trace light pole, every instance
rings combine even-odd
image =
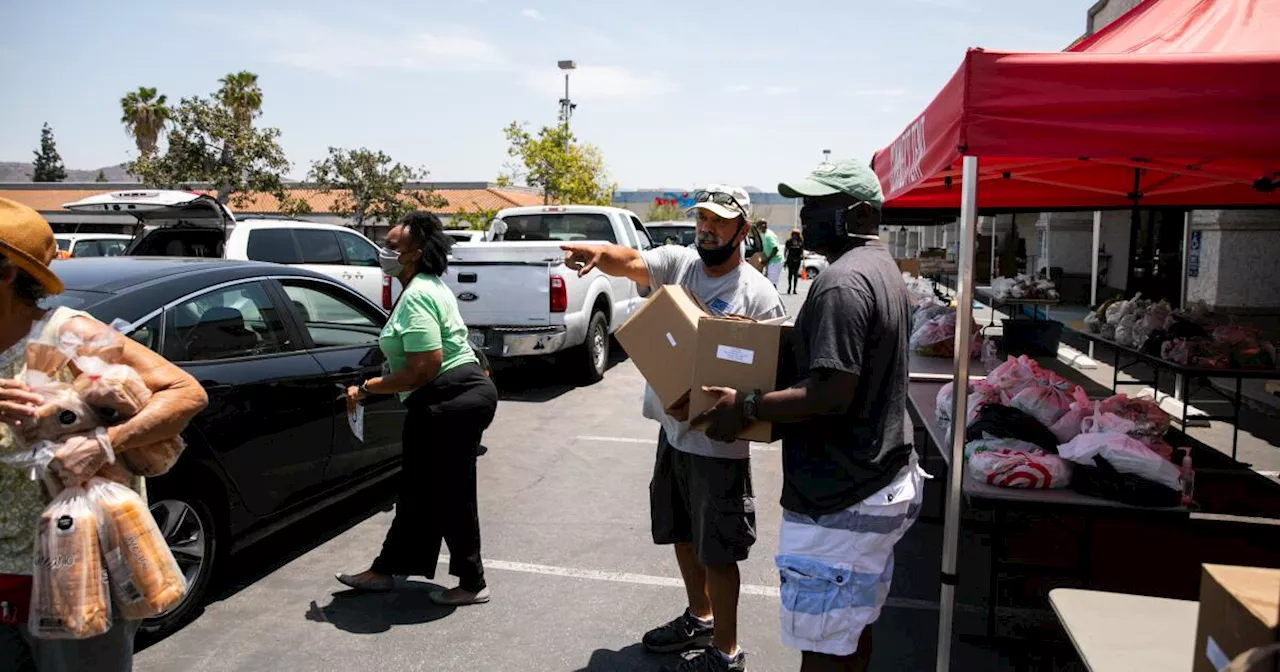
[[[823,156],[823,163],[829,163],[830,161],[831,150],[829,149],[822,150]]]
[[[559,101],[561,110],[561,117],[562,123],[567,131],[569,125],[569,121],[573,111],[576,107],[569,97],[569,79],[570,71],[576,69],[576,65],[575,61],[569,60],[560,60],[558,64],[559,69],[565,72],[565,93],[563,98]]]

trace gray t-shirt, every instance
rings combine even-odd
[[[887,248],[879,242],[863,242],[848,250],[817,277],[797,317],[793,335],[798,375],[801,380],[822,369],[857,375],[854,398],[845,413],[814,418],[787,426],[783,441],[783,485],[781,504],[785,509],[817,517],[851,507],[890,483],[907,463],[912,449],[906,422],[910,313],[907,289],[898,268]]]
[[[651,288],[667,285],[680,285],[687,288],[715,314],[734,314],[761,320],[785,316],[786,312],[775,286],[748,264],[743,263],[730,273],[717,277],[707,275],[704,264],[694,248],[667,245],[643,252],[642,257],[649,271]],[[659,422],[672,446],[684,452],[712,457],[741,459],[749,457],[749,441],[725,443],[712,440],[703,432],[691,430],[688,422],[681,422],[667,414],[652,388],[646,385],[643,409],[644,416]]]

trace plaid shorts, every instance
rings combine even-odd
[[[864,628],[877,620],[889,593],[893,572],[893,548],[918,517],[923,494],[923,474],[914,455],[891,484],[847,509],[816,518],[784,509],[776,561],[780,576],[782,642],[791,648],[837,656],[853,655]]]

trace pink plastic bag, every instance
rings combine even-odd
[[[1010,356],[1006,362],[996,367],[987,377],[987,382],[1007,398],[1012,398],[1025,387],[1035,381],[1038,365],[1025,356],[1015,358]]]
[[[1053,424],[1049,428],[1061,445],[1069,441],[1082,432],[1082,425],[1085,419],[1094,415],[1095,404],[1087,395],[1082,387],[1076,386],[1072,391],[1073,400],[1067,412]]]
[[[1123,394],[1119,394],[1098,403],[1095,416],[1086,419],[1082,426],[1082,432],[1117,432],[1127,434],[1149,445],[1153,446],[1163,442],[1163,437],[1170,427],[1171,419],[1154,401],[1144,398],[1131,398]]]
[[[1069,398],[1063,391],[1051,386],[1039,384],[1030,384],[1008,401],[1007,406],[1021,410],[1037,420],[1047,428],[1052,426],[1069,410],[1070,404]]]
[[[999,392],[983,381],[975,381],[969,385],[967,401],[967,415],[966,428],[976,420],[979,409],[988,404],[1000,404],[1001,400]],[[947,383],[940,390],[936,398],[935,418],[939,426],[945,428],[951,427],[951,416],[954,394],[954,383]]]
[[[1071,468],[1066,461],[1057,456],[1049,454],[1031,444],[1009,439],[973,441],[965,449],[969,454],[967,464],[969,476],[977,481],[1001,487],[1050,489],[1066,487],[1070,480]]]
[[[1059,454],[1062,458],[1081,464],[1095,466],[1093,458],[1099,454],[1119,472],[1130,474],[1164,485],[1175,490],[1179,489],[1179,469],[1143,443],[1126,434],[1110,432],[1081,433],[1069,442],[1059,446]]]

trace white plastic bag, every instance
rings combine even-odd
[[[28,627],[31,636],[43,639],[84,639],[106,633],[112,626],[111,604],[99,550],[98,533],[99,516],[82,487],[63,489],[42,512],[37,530],[33,571],[33,586]]]
[[[968,388],[966,428],[976,420],[978,411],[984,405],[1001,402],[998,391],[983,381],[977,381],[969,384]],[[951,415],[954,398],[954,382],[949,382],[940,389],[936,398],[935,419],[940,427],[948,430],[951,426]]]
[[[1049,489],[1066,487],[1070,480],[1071,466],[1059,457],[1047,453],[1034,445],[1012,439],[985,439],[971,442],[966,446],[968,474],[975,480],[1000,487]]]
[[[1047,428],[1052,426],[1069,411],[1072,401],[1069,386],[1062,386],[1046,384],[1038,381],[1034,384],[1026,386],[1016,395],[1008,401],[1006,405],[1021,410],[1034,418]]]
[[[100,478],[94,478],[87,487],[88,498],[98,511],[100,522],[100,543],[116,608],[123,617],[132,620],[139,620],[163,613],[179,603],[187,591],[186,580],[147,506],[140,496],[128,487]]]
[[[1092,432],[1080,434],[1069,442],[1059,446],[1059,454],[1062,458],[1081,464],[1095,466],[1094,456],[1101,455],[1119,472],[1137,476],[1176,490],[1179,489],[1179,468],[1164,459],[1145,444],[1125,434],[1114,432]]]

